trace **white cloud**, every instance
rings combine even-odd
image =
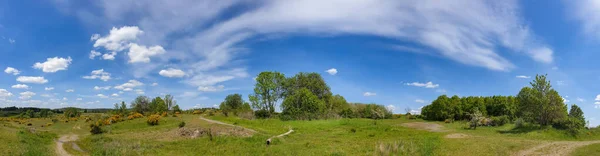
[[[33,68],[38,69],[42,69],[42,71],[48,73],[53,73],[62,70],[66,70],[71,63],[72,59],[69,57],[65,59],[66,58],[53,57],[55,58],[47,58],[47,61],[43,63],[38,62],[33,65]]]
[[[89,55],[89,59],[93,59],[98,56],[99,56],[103,55],[101,53],[94,50],[91,50]]]
[[[121,51],[129,47],[129,42],[136,40],[137,40],[138,35],[142,34],[143,32],[136,26],[125,26],[120,28],[113,27],[110,31],[108,36],[101,37],[99,34],[96,34],[92,35],[91,39],[96,41],[95,42],[93,46],[96,48],[99,47],[103,47],[108,50],[111,51]]]
[[[16,41],[14,39],[10,38],[8,40],[10,44],[14,44]]]
[[[33,96],[37,94],[36,93],[29,91],[25,91],[27,92],[21,92],[20,95],[19,99],[20,99],[24,100],[29,99]]]
[[[415,102],[420,103],[425,103],[425,100],[420,99],[416,99]]]
[[[158,73],[162,76],[167,77],[173,78],[171,77],[181,77],[185,76],[186,73],[183,71],[179,69],[169,68],[170,69],[162,70]]]
[[[435,88],[439,87],[439,84],[434,84],[430,81],[431,82],[423,83],[417,82],[409,83],[405,83],[405,85],[412,86],[420,87],[431,88]]]
[[[577,1],[564,1],[569,2],[566,6],[571,6],[570,14],[574,17],[581,22],[583,32],[582,33],[592,38],[597,39],[600,35],[600,15],[596,14],[600,11],[600,2],[595,0],[581,0]]]
[[[142,95],[146,93],[144,91],[140,89],[137,89],[135,90],[136,94]]]
[[[565,99],[564,97],[562,98],[564,103],[569,103],[570,101],[571,100]]]
[[[103,81],[107,81],[111,79],[111,74],[107,72],[106,72],[102,69],[97,69],[99,70],[94,70],[90,73],[92,74],[88,76],[83,76],[84,79],[99,79]]]
[[[113,51],[114,52],[109,52],[102,55],[102,59],[107,60],[114,60],[117,53]]]
[[[199,91],[206,92],[214,92],[221,91],[225,88],[224,87],[223,85],[217,85],[219,86],[214,87],[216,86],[199,86],[198,89]]]
[[[11,86],[11,88],[20,89],[29,89],[29,86],[28,86],[24,84],[18,84]]]
[[[19,82],[26,83],[43,84],[47,83],[49,81],[47,80],[43,77],[24,76],[19,76],[16,80]]]
[[[95,85],[94,90],[108,90],[112,87],[110,86],[106,86],[102,87],[96,86]]]
[[[130,46],[130,50],[128,54],[129,58],[130,58],[129,63],[146,63],[150,62],[150,57],[166,53],[162,46],[153,46],[149,48],[145,46],[132,43]]]
[[[48,91],[54,90],[54,87],[45,87],[45,90]]]
[[[64,101],[66,101],[69,100],[65,97],[64,96],[62,100]]]
[[[82,101],[84,99],[80,98],[75,99],[78,101]]]
[[[102,98],[108,98],[108,96],[102,94],[98,94],[95,96]]]
[[[4,98],[13,96],[13,94],[5,89],[0,89],[0,98]]]
[[[531,78],[531,76],[519,75],[517,76],[516,77],[516,78],[527,79]]]
[[[585,99],[577,97],[579,98],[575,99],[580,102],[585,102]]]
[[[119,94],[115,93],[114,93],[110,96],[115,97],[119,97]]]
[[[144,85],[143,83],[136,80],[129,80],[129,81],[121,85],[120,85],[113,87],[115,89],[127,91],[131,91],[131,89],[136,87]]]
[[[41,94],[40,96],[48,98],[52,97],[52,95],[48,94]]]
[[[387,105],[386,107],[388,110],[393,112],[394,111],[396,107],[393,105]]]
[[[598,94],[595,99],[595,101],[600,101],[600,94]]]
[[[8,74],[19,75],[20,73],[20,71],[16,69],[11,67],[8,67],[3,71]]]
[[[374,96],[378,94],[370,92],[366,92],[362,94],[364,95],[362,96],[368,96],[366,97],[370,96]]]
[[[329,73],[331,75],[336,75],[338,73],[337,69],[333,68],[326,70],[325,72]]]
[[[541,47],[539,48],[531,49],[529,52],[532,58],[536,61],[546,63],[551,63],[553,60],[553,50],[548,48],[549,47]]]
[[[159,84],[157,83],[152,83],[151,86],[157,86]]]

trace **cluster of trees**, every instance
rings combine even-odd
[[[567,112],[567,106],[564,102],[563,98],[559,95],[557,91],[552,88],[550,82],[546,80],[546,75],[536,75],[536,79],[530,82],[531,87],[523,87],[520,91],[517,96],[466,97],[462,97],[454,96],[449,98],[445,95],[440,96],[429,105],[424,107],[421,114],[424,119],[441,121],[449,119],[460,120],[472,120],[474,114],[482,114],[478,116],[487,116],[494,117],[501,116],[514,120],[518,118],[530,123],[538,124],[542,126],[552,125],[556,128],[566,129],[574,131],[585,128],[585,119],[581,110],[577,105],[573,104],[569,112]]]
[[[4,117],[15,116],[21,118],[43,118],[48,117],[55,113],[52,110],[43,108],[27,107],[23,107],[21,108],[13,106],[11,107],[0,108],[0,117]]]
[[[144,96],[139,96],[132,102],[130,106],[133,112],[136,112],[142,114],[149,114],[162,113],[171,111],[173,113],[182,111],[181,110],[174,99],[173,101],[173,96],[169,95],[165,95],[164,99],[160,97],[156,97],[151,100],[148,97]],[[118,107],[118,104],[115,104],[115,110],[121,110],[126,111],[127,109],[124,102],[123,101],[121,107]]]
[[[391,112],[383,106],[374,104],[350,104],[340,95],[333,95],[329,87],[319,73],[307,73],[301,72],[291,77],[286,78],[284,74],[277,72],[266,71],[259,74],[256,78],[256,82],[254,90],[254,94],[249,95],[249,100],[252,107],[256,110],[255,115],[261,118],[269,117],[274,114],[276,105],[281,101],[281,113],[279,117],[284,120],[307,120],[340,117],[353,117],[378,118],[384,118],[391,117]]]
[[[225,100],[219,105],[219,109],[222,110],[223,114],[227,116],[231,113],[235,114],[233,115],[238,115],[238,113],[248,112],[252,112],[252,110],[249,103],[244,101],[241,94],[232,94],[227,96],[226,96]]]
[[[480,113],[484,116],[506,116],[511,119],[515,119],[516,115],[518,103],[517,98],[513,96],[495,96],[483,97],[479,96],[459,97],[455,95],[451,97],[445,95],[441,95],[429,105],[422,108],[421,114],[425,120],[430,120],[443,121],[447,119],[456,120],[470,120],[472,114],[478,111]]]

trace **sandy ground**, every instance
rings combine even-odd
[[[600,139],[596,141],[565,141],[547,142],[529,149],[523,150],[515,154],[515,156],[549,156],[561,156],[568,155],[576,149],[580,147],[581,147],[592,144],[600,143]]]
[[[62,156],[72,156],[64,149],[63,145],[65,142],[74,141],[78,139],[78,135],[72,134],[68,135],[62,135],[56,142],[56,147],[55,152],[56,150],[57,155]]]
[[[470,135],[459,133],[451,133],[453,134],[449,134],[444,137],[446,138],[455,139],[466,138],[471,137]]]
[[[204,120],[211,123],[223,125],[237,127],[235,128],[240,128],[245,130],[250,131],[253,133],[254,133],[258,132],[256,131],[255,130],[243,127],[231,124],[225,123],[218,121],[207,119],[201,116],[200,115],[200,119]]]
[[[417,129],[426,130],[432,132],[446,132],[441,125],[433,123],[419,122],[412,122],[408,123],[403,123],[402,126]]]

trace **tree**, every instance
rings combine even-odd
[[[66,108],[65,107],[64,113],[63,111],[65,117],[68,118],[79,117],[81,113],[78,108],[70,107]]]
[[[242,95],[238,94],[231,94],[227,96],[226,96],[225,100],[220,104],[220,108],[227,117],[227,115],[229,112],[233,112],[235,114],[237,114],[237,111],[240,111],[245,102],[244,101],[242,98]]]
[[[567,117],[567,113],[566,106],[562,98],[551,86],[550,81],[546,81],[546,75],[536,75],[536,78],[530,83],[532,87],[523,87],[517,96],[517,98],[519,101],[519,115],[526,120],[537,123],[544,126],[549,125],[562,120]]]
[[[152,112],[157,113],[159,113],[166,112],[168,108],[167,107],[164,100],[160,97],[155,97],[150,104],[150,108]]]
[[[284,97],[290,96],[290,95],[294,94],[294,92],[300,89],[305,88],[312,92],[315,95],[320,99],[326,101],[332,96],[332,94],[329,87],[319,73],[307,73],[301,72],[297,74],[294,77],[288,78],[284,84],[285,91],[284,92]]]
[[[144,96],[139,96],[131,103],[130,107],[136,112],[143,114],[146,112],[150,112],[150,101],[148,97]]]
[[[252,105],[255,109],[261,109],[266,110],[270,113],[273,113],[275,110],[275,105],[277,101],[281,99],[283,91],[283,85],[285,82],[285,78],[284,74],[277,72],[261,72],[256,78],[256,82],[254,90],[254,94],[248,95]]]
[[[305,120],[318,119],[323,112],[326,108],[324,101],[320,99],[309,90],[305,88],[302,88],[291,95],[285,98],[282,104],[282,119],[296,119]]]
[[[571,107],[570,112],[569,110],[569,114],[568,116],[572,118],[574,118],[578,121],[579,121],[581,125],[586,125],[586,123],[584,115],[582,110],[577,105],[573,104]]]
[[[476,108],[472,111],[474,112],[469,115],[471,116],[470,123],[470,127],[474,128],[475,130],[479,124],[479,122],[483,117],[482,113],[479,111],[480,110]]]
[[[166,106],[167,104],[168,110],[171,110],[174,105],[176,105],[176,101],[173,100],[173,96],[171,94],[167,94],[164,99]]]
[[[349,108],[349,104],[348,103],[343,96],[339,95],[335,95],[330,98],[326,105],[327,105],[328,112],[329,111],[338,114],[342,112],[342,110]]]
[[[182,113],[180,112],[182,111],[179,106],[179,104],[178,106],[177,104],[173,106],[172,109],[175,113],[178,112]]]
[[[121,114],[123,115],[127,115],[128,113],[128,111],[126,105],[124,101],[123,102],[122,100],[121,105],[119,109]]]

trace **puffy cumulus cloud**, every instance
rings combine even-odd
[[[117,53],[113,51],[114,52],[109,52],[102,55],[102,59],[107,60],[114,60]]]
[[[54,87],[45,87],[45,90],[48,91],[54,90]]]
[[[133,41],[137,40],[138,36],[142,34],[144,32],[141,30],[136,26],[125,26],[120,28],[113,27],[110,31],[108,35],[103,37],[98,34],[96,34],[92,35],[91,40],[96,42],[92,45],[96,48],[98,47],[102,47],[110,51],[121,51],[127,48],[130,42]]]
[[[158,73],[162,76],[167,77],[173,78],[171,77],[181,77],[185,76],[186,73],[183,71],[179,69],[169,68],[170,69],[162,70]]]
[[[88,76],[83,76],[84,79],[99,79],[103,81],[107,81],[111,79],[111,74],[107,72],[104,71],[104,69],[97,69],[99,70],[94,70],[90,73],[92,74]]]
[[[420,99],[416,99],[415,102],[420,103],[425,103],[425,100]]]
[[[386,107],[389,111],[393,112],[394,111],[396,107],[393,105],[387,105]]]
[[[118,85],[112,88],[125,91],[131,91],[132,89],[133,88],[138,87],[144,85],[143,83],[136,80],[129,80],[129,81],[121,85]]]
[[[19,75],[20,73],[20,71],[16,69],[11,67],[7,67],[4,71],[5,73],[15,75]]]
[[[129,59],[130,57],[129,63],[146,63],[150,62],[150,57],[166,53],[162,46],[153,46],[148,48],[145,46],[132,43],[128,53]]]
[[[27,92],[21,92],[20,95],[19,99],[24,100],[30,99],[31,97],[36,95],[36,93],[29,91],[25,91]]]
[[[363,96],[369,97],[367,96],[374,96],[378,94],[371,92],[366,92],[362,94],[364,95]]]
[[[214,87],[216,86],[199,86],[198,89],[199,91],[206,92],[215,92],[224,90],[224,85],[217,85],[219,86]]]
[[[430,81],[430,82],[425,83],[415,82],[409,83],[405,83],[405,85],[412,86],[420,87],[429,88],[435,88],[439,87],[439,84],[434,84],[434,83]]]
[[[48,80],[47,80],[43,77],[26,76],[20,76],[16,79],[18,82],[25,83],[42,84],[44,84],[48,82]]]
[[[94,86],[94,90],[108,90],[112,87],[110,86],[103,86],[105,87]]]
[[[103,55],[101,53],[94,50],[91,50],[89,55],[89,59],[93,59],[98,56],[99,56]]]
[[[527,79],[531,78],[531,76],[519,75],[515,77],[518,78],[523,79]]]
[[[53,73],[62,70],[66,70],[71,63],[72,60],[71,57],[65,58],[53,57],[55,58],[47,58],[47,61],[42,63],[38,62],[33,65],[33,68],[37,69],[41,69],[44,72],[49,73]]]
[[[594,106],[596,108],[600,108],[600,94],[598,94],[595,99]]]
[[[337,69],[333,68],[327,70],[324,72],[326,72],[331,75],[336,75],[338,73]]]
[[[100,98],[108,98],[108,96],[101,94],[97,94],[96,96]]]
[[[13,94],[5,89],[0,89],[0,99],[1,99],[13,96]]]
[[[71,89],[68,89],[64,91],[69,93],[71,92],[74,92],[76,90]]]
[[[20,89],[29,89],[29,86],[28,86],[24,84],[18,84],[11,86],[11,88]]]

